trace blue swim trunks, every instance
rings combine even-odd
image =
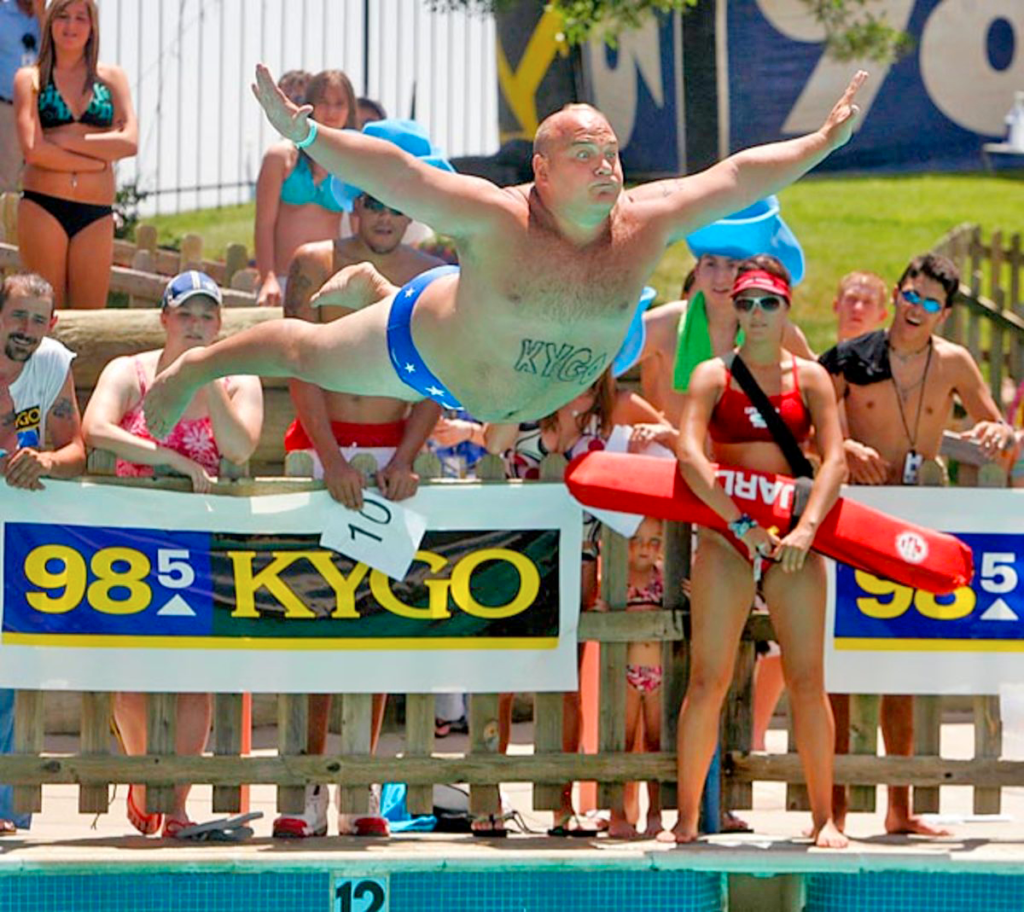
[[[387,332],[387,343],[392,364],[400,379],[406,384],[427,398],[433,399],[446,409],[460,409],[461,405],[444,384],[428,367],[416,348],[411,335],[411,319],[414,306],[424,289],[437,277],[459,273],[459,267],[447,265],[430,269],[411,280],[397,293],[392,303],[388,319]]]

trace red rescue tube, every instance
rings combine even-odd
[[[813,550],[848,565],[911,587],[938,594],[947,593],[968,584],[973,576],[972,550],[954,536],[908,522],[845,498],[840,498],[817,529]],[[565,481],[572,495],[585,506],[640,514],[701,525],[724,532],[727,524],[689,489],[675,460],[639,455],[594,451],[577,456],[566,470]],[[715,466],[718,481],[742,511],[749,514],[764,527],[789,528],[793,498],[793,478],[728,466]]]

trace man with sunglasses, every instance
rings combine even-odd
[[[894,313],[891,326],[841,342],[819,359],[831,375],[845,420],[845,450],[852,484],[916,484],[920,463],[938,456],[943,433],[950,423],[955,396],[976,424],[966,435],[978,440],[983,450],[992,456],[1014,443],[1013,428],[1005,424],[978,367],[967,349],[942,338],[937,332],[947,318],[959,285],[959,272],[953,263],[944,257],[928,253],[911,260],[893,290]],[[883,694],[881,706],[881,725],[887,754],[909,756],[913,754],[913,697]],[[947,833],[911,813],[908,786],[890,786],[886,832],[935,836]],[[846,695],[832,695],[837,732],[848,732],[849,706]],[[846,807],[845,790],[837,790],[834,802],[836,825],[844,825]]]

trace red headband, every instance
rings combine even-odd
[[[735,298],[739,293],[751,288],[756,288],[773,292],[785,298],[787,302],[791,300],[791,292],[788,283],[783,279],[764,270],[757,269],[744,272],[737,276],[731,290],[731,296]]]

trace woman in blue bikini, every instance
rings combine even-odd
[[[26,163],[18,214],[21,257],[25,268],[43,275],[53,287],[56,307],[100,308],[106,305],[113,251],[112,205],[115,195],[114,161],[137,154],[138,129],[127,78],[121,67],[99,63],[99,23],[95,0],[56,0],[49,6],[43,26],[38,64],[22,68],[15,76],[14,101],[19,140]]]
[[[278,306],[283,304],[287,272],[294,253],[304,243],[336,239],[342,233],[344,209],[332,194],[330,176],[327,171],[289,141],[282,141],[271,147],[264,156],[257,183],[255,226],[256,262],[260,285],[257,302],[261,306]],[[312,78],[306,91],[305,102],[313,106],[316,118],[337,128],[357,128],[358,108],[354,91],[348,77],[341,70],[325,70]]]

